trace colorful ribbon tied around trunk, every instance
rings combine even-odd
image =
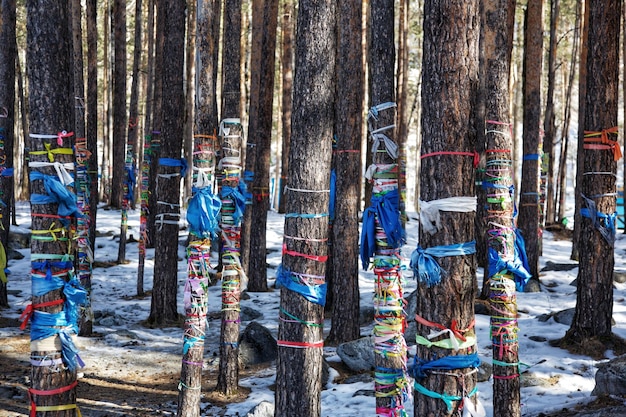
[[[476,251],[476,245],[474,240],[466,243],[459,244],[445,245],[427,248],[422,248],[418,245],[411,256],[410,266],[414,272],[414,276],[418,278],[421,283],[425,283],[430,287],[439,284],[445,272],[434,258],[441,257],[462,256],[474,254]]]
[[[73,216],[78,217],[82,217],[82,215],[77,207],[75,194],[67,189],[60,181],[57,177],[43,174],[36,171],[32,171],[30,177],[30,181],[43,180],[47,195],[39,194],[31,194],[31,204],[58,204],[58,214],[63,225],[68,226],[70,221],[66,218]]]
[[[220,194],[222,201],[229,198],[232,199],[234,207],[234,211],[232,215],[234,224],[238,224],[245,211],[246,200],[251,197],[247,196],[252,194],[247,192],[247,185],[243,182],[239,182],[238,187],[222,186]]]
[[[317,285],[306,284],[288,269],[280,265],[277,270],[276,284],[276,288],[284,287],[285,288],[301,295],[310,302],[324,306],[326,301],[327,284],[324,283]]]
[[[220,199],[212,193],[210,187],[206,187],[193,190],[193,196],[189,203],[187,211],[187,220],[190,226],[190,232],[199,237],[206,238],[213,238],[217,236],[217,231],[219,227],[218,220],[222,203]]]
[[[504,270],[507,270],[513,274],[517,291],[523,291],[525,286],[532,276],[525,267],[516,249],[516,257],[512,260],[505,260],[501,258],[496,250],[490,247],[488,250],[488,277],[490,278]]]

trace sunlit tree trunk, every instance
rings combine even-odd
[[[29,153],[32,228],[31,247],[32,291],[31,352],[31,387],[29,393],[32,415],[43,412],[67,417],[77,415],[76,394],[76,372],[80,362],[75,354],[61,355],[73,347],[73,339],[77,332],[78,305],[82,304],[86,295],[73,276],[73,255],[68,254],[71,236],[69,230],[78,213],[70,172],[74,161],[73,155],[74,97],[71,59],[72,43],[69,25],[58,23],[70,21],[69,3],[65,1],[44,1],[28,0],[27,5],[27,62],[29,81],[30,136]],[[53,165],[57,161],[65,170],[58,176]]]
[[[278,355],[276,385],[276,416],[316,417],[321,415],[321,380],[323,349],[323,336],[322,332],[324,296],[321,292],[324,285],[325,269],[328,248],[325,243],[328,236],[329,179],[334,115],[334,78],[336,42],[335,33],[335,3],[329,0],[319,1],[300,0],[297,23],[292,136],[289,161],[287,213],[296,214],[286,218],[284,233],[282,271],[277,279],[281,286],[278,341]],[[304,297],[301,290],[303,284],[310,284],[313,292]]]
[[[615,237],[616,195],[616,179],[617,161],[622,158],[617,136],[620,19],[622,2],[618,0],[604,1],[591,0],[588,4],[589,12],[587,47],[589,55],[586,65],[587,74],[594,74],[586,78],[584,117],[584,133],[579,139],[579,150],[583,155],[583,163],[578,168],[582,182],[579,188],[581,200],[580,213],[582,217],[579,242],[580,265],[577,282],[577,304],[572,324],[561,344],[566,347],[573,345],[579,349],[607,342],[612,334],[614,246]]]
[[[281,24],[282,34],[282,52],[281,56],[282,96],[281,128],[282,136],[281,172],[278,184],[278,191],[279,199],[278,212],[284,214],[286,205],[286,193],[284,193],[284,184],[287,178],[288,168],[288,161],[290,149],[291,127],[293,80],[293,35],[295,23],[295,0],[284,0],[282,3],[282,20]]]
[[[527,257],[533,281],[537,282],[540,278],[538,273],[540,248],[539,241],[539,177],[541,156],[539,147],[541,143],[541,85],[543,30],[543,0],[528,2],[525,19],[525,38],[523,80],[524,99],[523,112],[524,116],[522,176],[518,224],[525,240]],[[526,290],[539,290],[536,285],[528,285]]]
[[[110,205],[115,208],[122,208],[125,171],[127,115],[126,98],[126,67],[127,63],[126,50],[126,0],[113,0],[114,61],[113,78],[113,126],[112,173]],[[125,244],[126,238],[126,230],[124,226],[120,238],[120,245]]]
[[[156,195],[155,250],[154,280],[150,315],[147,321],[154,325],[166,325],[178,322],[177,301],[177,281],[178,242],[180,211],[180,181],[184,174],[184,167],[181,158],[184,109],[183,66],[184,62],[185,14],[185,0],[161,1],[158,8],[158,19],[162,21],[164,44],[163,71],[161,142],[161,150],[158,165]]]
[[[472,112],[472,99],[478,86],[479,2],[460,0],[444,2],[428,0],[424,6],[424,48],[422,78],[422,157],[420,175],[420,200],[421,214],[419,247],[412,257],[412,265],[418,280],[417,339],[414,410],[415,416],[445,416],[462,414],[461,406],[469,407],[476,402],[476,369],[478,365],[474,326],[474,302],[476,290],[476,265],[474,241],[475,193],[473,152],[476,148]],[[453,357],[455,362],[439,370],[431,369],[433,357]],[[443,199],[457,198],[457,211],[446,211]],[[438,329],[451,331],[429,340],[427,336]],[[435,263],[446,273],[440,275]],[[441,400],[444,395],[450,403]],[[424,216],[428,211],[433,217]]]
[[[87,106],[86,127],[86,132],[87,146],[89,157],[87,163],[87,168],[89,176],[89,202],[92,207],[96,208],[99,200],[99,182],[98,175],[94,175],[98,170],[98,153],[97,149],[98,135],[98,70],[97,43],[98,39],[97,26],[97,0],[86,0],[87,51],[87,93],[86,102]],[[89,212],[89,241],[93,253],[95,250],[96,218],[97,209],[94,209]]]
[[[343,0],[338,2],[336,84],[335,121],[336,146],[334,150],[334,165],[336,173],[335,200],[333,225],[331,237],[333,241],[331,258],[338,261],[332,263],[332,295],[334,301],[332,305],[332,326],[326,343],[335,344],[357,339],[360,335],[359,310],[360,298],[358,278],[359,236],[358,214],[360,207],[361,181],[361,144],[363,133],[364,78],[362,40],[363,31],[362,2],[353,0]]]

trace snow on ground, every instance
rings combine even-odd
[[[89,373],[90,364],[101,367],[105,360],[112,375],[121,368],[130,364],[141,367],[148,372],[179,372],[182,343],[182,328],[148,329],[138,324],[147,318],[150,310],[150,298],[135,299],[138,251],[136,243],[128,243],[126,256],[130,264],[95,269],[93,280],[93,309],[101,317],[93,330],[104,335],[102,339],[80,339],[81,356],[87,364],[84,373]],[[551,383],[521,388],[522,414],[529,416],[560,409],[591,400],[597,362],[587,357],[571,355],[566,351],[529,339],[533,336],[555,339],[563,336],[569,327],[551,319],[540,323],[537,316],[575,307],[576,287],[569,285],[577,276],[577,267],[569,271],[553,271],[542,273],[542,293],[518,293],[520,361],[533,366],[530,371],[534,377]],[[353,394],[360,390],[373,390],[373,383],[330,384],[322,393],[322,416],[341,416],[374,415],[375,401],[373,397]],[[1,312],[4,317],[16,318],[30,301],[29,249],[20,250],[26,257],[21,261],[10,261],[9,301],[12,308]],[[100,234],[96,242],[96,261],[113,262],[117,259],[120,212],[113,210],[98,210],[98,230]],[[246,401],[228,406],[227,416],[244,415],[262,400],[273,402],[274,396],[269,387],[276,381],[272,367],[254,376],[242,379],[240,385],[252,388]],[[241,304],[261,312],[263,317],[256,320],[276,334],[278,327],[278,298],[276,292],[250,294]],[[270,251],[267,259],[269,284],[273,287],[276,268],[281,261],[280,249],[282,242],[283,216],[271,211],[268,218],[267,244]],[[545,232],[541,268],[549,261],[556,263],[570,263],[571,242],[557,239],[550,233]],[[626,339],[626,284],[615,284],[614,332]],[[490,363],[489,316],[476,315],[479,356]],[[205,358],[208,366],[214,366],[219,339],[219,325],[216,321],[211,323],[207,336]],[[180,233],[178,310],[183,313],[183,287],[186,275],[185,248],[186,231]],[[371,306],[374,283],[372,272],[360,271],[361,306]],[[616,271],[626,272],[626,237],[619,231],[615,251]],[[479,384],[479,399],[485,408],[488,416],[492,415],[492,387],[490,381]],[[408,240],[402,254],[408,259],[417,242],[417,222],[413,219],[407,226]],[[144,289],[149,290],[152,285],[154,250],[148,249]],[[220,285],[210,287],[209,312],[217,312],[220,305]],[[30,228],[29,206],[19,203],[17,218],[21,228]],[[129,212],[129,235],[139,236],[139,212]],[[0,328],[0,338],[20,334],[16,328]],[[405,293],[409,294],[417,285],[407,271]],[[323,352],[330,362],[339,361],[334,348],[326,348]],[[371,325],[362,329],[363,336],[371,333]],[[412,404],[408,404],[409,416],[413,415]],[[327,319],[325,329],[329,330],[330,324]],[[480,280],[482,273],[480,269],[477,274]],[[242,328],[249,323],[243,321]]]

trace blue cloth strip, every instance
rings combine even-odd
[[[194,235],[205,238],[212,238],[216,237],[219,226],[219,215],[222,204],[220,199],[212,193],[210,187],[206,187],[199,189],[193,189],[194,193],[189,203],[187,211],[187,220],[190,226],[190,232]]]
[[[12,177],[14,174],[14,168],[5,168],[0,174],[1,176],[6,177]]]
[[[527,154],[523,156],[523,160],[527,161],[532,160],[538,160],[540,159],[540,155],[538,154]]]
[[[470,255],[476,253],[476,241],[465,242],[467,243],[437,246],[424,249],[419,246],[413,252],[411,256],[410,266],[414,272],[414,276],[418,278],[421,283],[425,283],[430,287],[439,284],[442,276],[445,272],[436,261],[435,257],[440,257],[461,256]]]
[[[373,196],[371,200],[371,206],[364,211],[363,218],[363,222],[361,238],[361,245],[360,256],[364,270],[368,268],[370,262],[370,258],[374,255],[376,249],[375,234],[375,220],[377,218],[386,235],[387,243],[390,248],[396,248],[402,245],[405,240],[405,234],[400,217],[399,204],[399,193],[396,188],[384,194]]]
[[[238,224],[245,211],[246,201],[247,199],[251,199],[251,193],[248,193],[246,183],[240,180],[238,187],[222,186],[220,194],[222,201],[229,198],[233,200],[233,203],[235,207],[235,210],[233,214],[233,220],[235,224]]]
[[[609,245],[614,246],[616,231],[615,223],[616,225],[617,212],[610,214],[603,213],[596,210],[596,205],[594,201],[581,194],[583,201],[587,207],[580,208],[580,213],[583,217],[591,219],[593,225],[598,231]]]
[[[61,217],[60,221],[65,226],[69,226],[69,220],[62,218],[74,216],[77,217],[83,217],[76,205],[76,195],[65,187],[60,181],[57,176],[46,175],[33,170],[30,174],[30,181],[42,180],[46,191],[48,195],[36,194],[31,194],[31,204],[58,204],[58,210],[57,214]]]
[[[423,378],[427,377],[426,372],[434,370],[449,370],[471,368],[477,368],[480,364],[480,360],[477,353],[473,353],[466,355],[453,355],[444,357],[430,361],[420,360],[416,355],[413,370],[413,376],[416,378]]]
[[[319,285],[307,285],[299,283],[297,278],[288,269],[283,267],[281,263],[277,270],[276,283],[276,288],[284,287],[285,288],[301,295],[310,302],[324,306],[326,301],[327,284],[326,283]]]
[[[181,177],[184,177],[186,173],[187,169],[187,162],[185,158],[176,159],[174,158],[159,158],[159,165],[163,166],[176,167],[180,167],[181,169]]]

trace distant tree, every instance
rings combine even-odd
[[[31,370],[29,394],[31,414],[45,413],[66,417],[77,415],[76,394],[78,360],[72,339],[78,332],[78,310],[87,295],[73,275],[73,255],[69,254],[71,242],[70,229],[79,214],[72,188],[73,180],[67,171],[74,166],[73,152],[74,98],[71,58],[72,54],[72,42],[69,24],[58,24],[70,20],[70,6],[68,1],[27,0],[26,4],[27,12],[27,62],[29,82],[30,135],[29,152],[31,213],[32,221],[31,256],[32,294],[31,317]],[[59,175],[53,163],[58,163]]]
[[[126,38],[127,29],[126,26],[126,0],[113,0],[113,17],[114,51],[113,88],[113,137],[112,164],[113,164],[110,203],[113,208],[122,208],[122,202],[124,197],[123,193],[125,178],[126,136],[127,119],[126,94],[127,57]],[[123,240],[125,244],[125,237],[124,236]]]
[[[362,2],[352,0],[342,0],[337,3],[338,20],[337,25],[337,71],[335,111],[335,124],[336,147],[334,151],[334,165],[336,172],[335,200],[332,236],[333,241],[331,259],[338,260],[332,263],[332,284],[331,289],[334,302],[332,304],[332,326],[326,343],[335,344],[357,339],[360,335],[359,310],[360,298],[358,279],[359,238],[358,215],[360,207],[361,181],[361,143],[363,135],[363,115],[364,81],[362,37]]]
[[[323,319],[325,263],[328,249],[325,241],[328,236],[328,225],[329,181],[334,113],[334,79],[336,42],[335,33],[335,2],[330,0],[315,1],[301,0],[298,9],[292,129],[292,137],[289,161],[287,213],[294,213],[285,220],[283,261],[277,281],[281,287],[278,340],[278,358],[276,376],[275,416],[291,416],[312,417],[321,415],[321,383],[323,352]]]
[[[15,117],[15,86],[16,36],[16,0],[2,0],[0,4],[0,45],[4,45],[0,50],[0,222],[1,226],[0,231],[0,308],[8,306],[7,279],[4,269],[7,263],[6,254],[11,216],[10,208],[14,190],[13,163],[13,152]]]
[[[478,86],[479,2],[462,0],[443,2],[427,0],[424,5],[424,38],[422,80],[422,136],[420,182],[421,214],[419,244],[411,262],[418,280],[417,299],[417,347],[416,354],[414,415],[419,416],[461,415],[461,406],[469,407],[476,402],[476,368],[478,364],[474,326],[474,304],[476,289],[476,264],[474,244],[475,191],[473,153],[476,147],[472,114],[472,99]],[[446,210],[445,199],[458,199],[454,205],[459,212]],[[446,335],[428,340],[430,332],[451,329]],[[446,363],[436,364],[437,358],[447,358]],[[441,401],[444,394],[448,401]],[[445,16],[456,16],[452,20]]]
[[[155,223],[155,255],[154,280],[150,315],[148,319],[149,324],[161,326],[178,322],[177,301],[177,280],[178,242],[180,211],[180,181],[185,169],[181,159],[184,112],[183,75],[185,27],[185,0],[164,1],[158,3],[157,12],[158,20],[162,20],[164,43],[163,71],[161,142],[161,153],[157,162],[158,170],[158,182],[155,195],[157,209]]]
[[[282,146],[281,159],[281,174],[277,190],[279,197],[278,213],[285,213],[287,195],[284,191],[284,184],[287,178],[289,153],[291,134],[292,97],[293,91],[293,38],[295,27],[295,23],[296,13],[294,0],[285,0],[281,2],[282,6],[281,34],[282,36],[281,65],[282,86],[281,117]]]
[[[260,76],[258,109],[256,130],[254,136],[248,136],[248,140],[254,142],[254,154],[255,158],[254,171],[254,177],[250,191],[252,195],[251,215],[250,246],[254,251],[250,250],[247,273],[249,281],[248,291],[267,291],[266,245],[266,236],[267,214],[270,208],[270,202],[269,183],[271,144],[273,130],[273,106],[275,71],[275,60],[278,8],[278,0],[264,0],[263,39],[261,47],[262,60],[259,68]],[[247,236],[242,236],[245,241]]]
[[[98,172],[98,59],[97,52],[98,54],[97,11],[97,0],[86,0],[87,53],[87,92],[86,103],[87,107],[86,124],[86,131],[87,147],[89,154],[87,165],[88,173],[93,172]],[[89,188],[89,202],[92,207],[97,207],[99,199],[99,180],[98,175],[89,174],[89,179],[90,183]],[[89,241],[93,253],[95,250],[96,220],[97,210],[94,209],[89,212]]]
[[[619,48],[620,19],[622,2],[617,0],[604,1],[590,0],[586,5],[588,9],[588,37],[585,41],[589,55],[586,65],[586,78],[584,117],[584,134],[579,139],[579,149],[583,154],[583,164],[578,167],[579,177],[583,179],[579,189],[582,204],[580,208],[581,222],[579,245],[579,266],[576,311],[570,328],[561,342],[561,346],[591,354],[603,352],[615,337],[612,333],[614,249],[616,227],[616,178],[617,162],[621,157],[621,149],[617,140],[618,108]]]
[[[557,133],[556,128],[556,113],[554,96],[556,83],[556,77],[558,34],[557,30],[560,11],[560,4],[559,0],[550,0],[550,31],[548,61],[548,83],[546,97],[546,103],[544,119],[544,129],[543,150],[549,165],[541,168],[547,172],[545,202],[543,206],[544,212],[540,214],[540,219],[543,219],[542,227],[546,224],[552,224],[557,220],[555,216],[555,158],[555,138]]]
[[[539,186],[541,130],[541,86],[543,46],[543,0],[528,2],[525,18],[523,81],[523,127],[523,155],[521,188],[518,223],[526,244],[526,251],[532,279],[535,283],[539,281],[539,253],[540,249],[539,240]],[[526,290],[538,291],[538,287],[534,285],[527,285]]]
[[[127,139],[125,149],[125,156],[122,201],[122,213],[121,228],[117,263],[124,263],[126,260],[126,246],[128,226],[127,222],[128,210],[135,207],[134,199],[137,176],[136,172],[137,148],[139,125],[138,115],[139,111],[139,65],[141,60],[142,42],[142,0],[136,0],[135,6],[134,39],[134,44],[132,70],[132,78],[128,120]]]

